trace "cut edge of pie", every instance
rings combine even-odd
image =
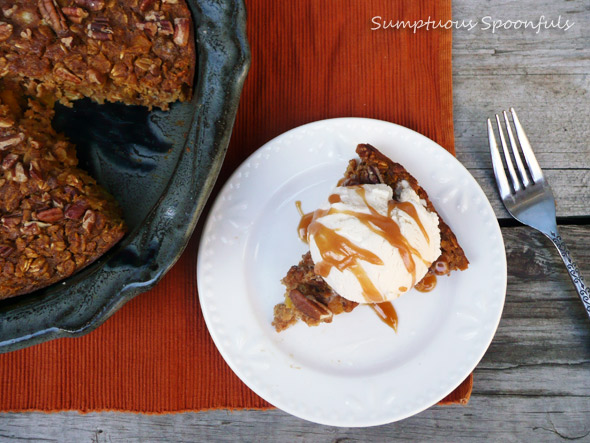
[[[441,255],[431,266],[427,274],[446,275],[454,271],[467,269],[469,262],[455,235],[434,207],[426,192],[412,175],[401,165],[392,161],[370,144],[358,144],[356,151],[360,159],[350,160],[348,167],[338,185],[347,186],[384,183],[395,190],[398,184],[405,180],[425,203],[428,210],[438,215],[441,234]],[[281,282],[285,287],[284,302],[277,304],[274,308],[274,318],[272,324],[277,332],[283,331],[300,320],[311,326],[316,326],[323,322],[328,323],[332,321],[334,315],[352,311],[358,304],[340,296],[318,275],[314,271],[314,264],[308,251],[298,264],[291,267]]]

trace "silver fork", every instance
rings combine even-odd
[[[511,185],[509,183],[498,147],[491,120],[487,120],[489,142],[493,167],[496,180],[501,198],[508,212],[517,220],[541,232],[551,240],[556,247],[569,273],[571,279],[579,295],[588,316],[590,319],[590,289],[586,285],[577,265],[572,258],[557,229],[555,206],[555,200],[551,189],[536,159],[529,141],[514,109],[510,108],[516,134],[516,139],[513,133],[507,112],[503,110],[503,117],[508,135],[511,152],[509,150],[499,116],[495,116],[505,161],[511,180]],[[528,169],[524,165],[516,143],[517,139]],[[516,170],[513,163],[511,156],[515,160]]]

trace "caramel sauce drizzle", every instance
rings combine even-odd
[[[389,203],[389,212],[391,213],[392,209],[397,208],[401,209],[404,212],[411,216],[418,226],[429,244],[430,244],[430,238],[419,217],[417,211],[415,207],[412,203],[408,202],[399,202],[392,200]]]
[[[412,286],[416,285],[416,266],[413,255],[419,258],[428,265],[414,247],[410,245],[403,235],[397,223],[391,219],[391,214],[394,209],[400,209],[414,219],[426,239],[430,243],[430,239],[423,225],[413,204],[409,202],[400,202],[392,200],[388,203],[388,212],[387,216],[380,214],[367,202],[365,189],[360,186],[355,186],[355,190],[362,198],[366,206],[369,210],[369,214],[346,210],[337,210],[332,207],[324,210],[320,209],[310,213],[303,213],[300,200],[295,202],[301,218],[298,227],[298,234],[301,240],[307,243],[308,235],[313,235],[323,261],[315,264],[314,272],[323,277],[327,277],[333,267],[341,271],[347,269],[354,274],[362,288],[363,296],[382,321],[397,331],[398,316],[391,302],[384,302],[383,296],[375,287],[358,261],[362,260],[377,265],[383,265],[381,259],[370,251],[360,247],[338,233],[315,221],[323,216],[336,213],[341,213],[354,216],[372,231],[383,238],[398,250],[406,268],[412,276]],[[415,287],[422,292],[431,291],[436,285],[436,275],[428,273]],[[339,194],[331,194],[328,199],[331,205],[342,201]],[[406,291],[407,287],[400,287],[400,291]]]
[[[397,332],[398,319],[396,311],[391,302],[382,302],[380,303],[375,303],[369,305],[378,316],[381,320]]]
[[[414,255],[424,261],[419,253],[406,239],[402,234],[398,224],[390,218],[392,211],[397,208],[409,214],[416,222],[425,236],[429,240],[424,227],[420,220],[415,208],[410,202],[402,202],[390,201],[388,205],[388,214],[385,216],[376,211],[366,200],[366,190],[361,186],[354,186],[355,190],[361,197],[369,210],[369,214],[346,210],[337,210],[332,207],[326,210],[319,210],[306,214],[302,212],[300,202],[296,202],[301,218],[298,228],[299,237],[306,242],[308,235],[313,235],[323,261],[316,263],[314,270],[319,275],[327,277],[330,271],[334,267],[340,271],[347,269],[353,273],[361,286],[365,300],[371,303],[378,303],[384,300],[383,296],[375,287],[358,261],[363,260],[369,263],[379,265],[383,264],[380,258],[371,252],[355,244],[336,232],[315,221],[323,216],[336,213],[341,213],[353,216],[363,223],[369,229],[386,240],[397,249],[407,270],[412,276],[412,287],[416,282],[416,267]],[[327,200],[332,204],[342,201],[338,194],[331,194]]]

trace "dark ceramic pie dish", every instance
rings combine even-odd
[[[7,352],[61,337],[82,335],[96,328],[125,303],[137,295],[153,287],[177,260],[185,247],[216,180],[227,149],[243,83],[250,63],[250,56],[245,30],[246,22],[244,0],[188,0],[194,20],[198,62],[194,83],[194,94],[191,103],[175,103],[167,113],[116,104],[97,105],[87,100],[76,102],[73,109],[58,107],[53,125],[68,135],[77,146],[81,165],[115,196],[122,206],[129,230],[125,238],[102,258],[67,280],[31,294],[0,302],[0,352]]]

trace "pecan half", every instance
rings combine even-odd
[[[52,197],[52,200],[51,198],[54,207],[62,208],[64,207],[64,203],[63,200],[57,197]]]
[[[56,4],[55,0],[38,0],[38,7],[41,14],[46,23],[51,27],[58,36],[64,36],[68,34],[68,29],[66,21],[64,16],[60,8]]]
[[[60,65],[57,65],[54,69],[54,73],[57,77],[62,79],[64,81],[76,84],[81,84],[82,80],[74,74],[64,67]]]
[[[143,13],[148,10],[153,9],[158,9],[154,6],[156,6],[157,0],[141,0],[139,6],[139,10],[142,14]]]
[[[149,22],[141,23],[141,22],[136,24],[136,28],[140,30],[143,30],[151,36],[155,36],[158,31],[158,27],[156,23],[154,22]]]
[[[12,34],[13,29],[13,25],[9,23],[1,22],[0,23],[0,41],[4,41],[8,39]]]
[[[87,8],[92,11],[99,11],[103,9],[105,5],[105,4],[104,0],[74,0],[77,5],[83,6]]]
[[[23,183],[28,181],[28,177],[24,169],[24,167],[22,163],[18,162],[15,166],[13,180],[20,183]]]
[[[17,10],[18,6],[15,4],[10,7],[3,7],[2,11],[4,16],[7,18],[8,18],[13,15],[13,13]]]
[[[88,207],[85,202],[77,202],[67,206],[64,214],[66,218],[76,220],[80,219],[85,212]]]
[[[39,180],[43,180],[43,175],[41,170],[37,161],[33,160],[29,165],[29,173],[30,177]]]
[[[188,41],[190,28],[189,27],[189,18],[175,18],[174,23],[175,27],[173,40],[175,44],[182,47],[187,45]]]
[[[174,34],[174,28],[171,22],[167,20],[164,20],[157,22],[158,33],[162,34],[163,35],[170,35]]]
[[[85,214],[82,221],[82,225],[83,229],[90,233],[96,222],[96,215],[94,211],[90,209],[88,209]]]
[[[83,20],[88,17],[89,13],[82,8],[78,7],[65,7],[61,10],[67,17],[71,21],[78,24],[82,23]]]
[[[22,219],[22,218],[18,216],[15,216],[11,217],[4,217],[0,218],[0,221],[4,227],[11,228],[13,228],[17,226],[21,223]]]
[[[37,219],[44,222],[51,223],[58,221],[63,219],[63,213],[62,209],[58,208],[50,208],[37,213]]]
[[[37,235],[41,233],[41,229],[40,228],[36,223],[30,222],[25,222],[21,228],[21,232],[26,235]]]
[[[294,306],[300,311],[314,320],[323,321],[330,321],[333,316],[332,312],[328,310],[325,306],[314,300],[305,296],[298,290],[295,289],[290,291],[289,296]]]
[[[64,191],[66,195],[67,195],[71,198],[73,198],[79,194],[79,191],[75,188],[71,186],[67,185],[64,187]]]
[[[109,24],[108,19],[103,17],[98,17],[93,19],[91,23],[88,24],[87,29],[87,33],[88,37],[98,40],[112,40],[113,31]]]
[[[2,161],[1,165],[2,169],[7,170],[11,168],[15,165],[19,158],[19,156],[13,153],[9,153]]]
[[[144,17],[146,21],[152,21],[156,22],[161,21],[166,19],[166,15],[163,13],[152,10],[147,13]]]
[[[60,39],[60,40],[66,48],[71,49],[71,47],[73,40],[73,36],[67,36],[69,37],[64,37]]]
[[[23,133],[18,133],[20,134],[16,134],[0,137],[0,151],[5,150],[9,147],[14,145],[23,141],[25,137]]]
[[[0,245],[0,256],[5,258],[9,256],[15,249],[12,247],[8,245]]]

